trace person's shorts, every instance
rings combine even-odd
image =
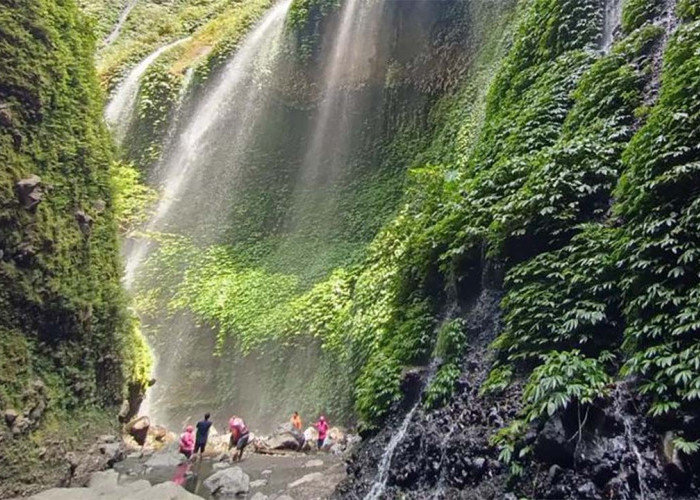
[[[194,454],[196,454],[201,451],[203,453],[204,453],[206,445],[206,442],[201,443],[197,442],[196,444],[195,442]]]
[[[248,445],[249,441],[249,434],[243,434],[238,440],[236,444],[236,449],[242,451]]]

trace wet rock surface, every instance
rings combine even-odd
[[[420,408],[412,415],[404,438],[399,442],[385,472],[386,484],[378,498],[387,499],[515,499],[523,497],[549,499],[700,499],[697,464],[674,449],[673,438],[661,422],[652,422],[633,382],[623,383],[615,387],[609,400],[600,402],[581,416],[574,408],[561,412],[545,422],[535,422],[523,437],[523,444],[533,450],[520,479],[510,477],[510,467],[499,460],[499,454],[489,441],[492,435],[515,417],[520,409],[521,391],[516,382],[505,393],[494,396],[482,395],[478,391],[487,375],[489,351],[487,347],[498,329],[498,294],[485,290],[467,310],[465,317],[469,326],[469,350],[465,357],[454,397],[446,407],[431,412]],[[380,478],[378,469],[390,439],[401,425],[411,403],[395,408],[394,416],[377,435],[367,438],[352,454],[348,463],[348,478],[340,484],[334,495],[336,499],[365,499]],[[683,430],[689,436],[696,436],[700,431],[687,421]]]

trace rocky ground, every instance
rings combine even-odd
[[[261,500],[327,499],[346,475],[345,454],[353,442],[336,428],[324,451],[309,450],[310,446],[297,450],[299,444],[285,428],[266,438],[257,437],[247,451],[242,462],[233,464],[226,453],[228,438],[227,434],[210,436],[207,452],[201,460],[188,460],[177,452],[176,436],[162,427],[155,426],[141,430],[137,424],[130,434],[120,437],[109,435],[102,436],[82,455],[66,457],[70,470],[69,479],[61,482],[60,487],[47,490],[30,497],[39,500],[69,500],[163,499],[184,500],[198,498],[213,499],[234,497]],[[143,448],[133,437],[144,438]]]

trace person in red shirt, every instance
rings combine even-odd
[[[180,436],[179,447],[179,452],[186,456],[189,459],[192,455],[194,450],[195,440],[194,429],[190,424],[186,428],[184,433]]]
[[[235,415],[229,420],[229,429],[231,433],[231,436],[229,444],[229,450],[235,446],[237,448],[232,455],[232,461],[240,461],[242,457],[245,448],[249,442],[249,430],[242,418]]]
[[[318,449],[321,450],[324,442],[326,438],[328,432],[329,426],[324,416],[322,415],[314,426],[318,432],[318,442],[317,440]]]

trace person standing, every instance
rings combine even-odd
[[[329,426],[324,416],[322,414],[318,421],[314,426],[318,432],[318,442],[317,440],[318,449],[321,450],[322,448],[328,432]]]
[[[197,422],[196,427],[196,437],[194,449],[194,454],[199,454],[201,459],[201,455],[205,450],[209,431],[212,424],[210,420],[210,414],[206,413],[203,420]]]
[[[194,428],[190,425],[188,425],[185,430],[185,432],[181,435],[179,443],[179,452],[186,456],[189,459],[192,455],[194,450],[195,442]]]
[[[295,411],[292,416],[290,421],[294,429],[301,431],[302,427],[302,422],[298,412]]]
[[[235,415],[233,415],[229,421],[229,429],[231,433],[231,436],[229,444],[229,450],[235,446],[237,448],[232,455],[232,461],[240,461],[242,457],[245,448],[249,442],[249,430],[242,418]]]

